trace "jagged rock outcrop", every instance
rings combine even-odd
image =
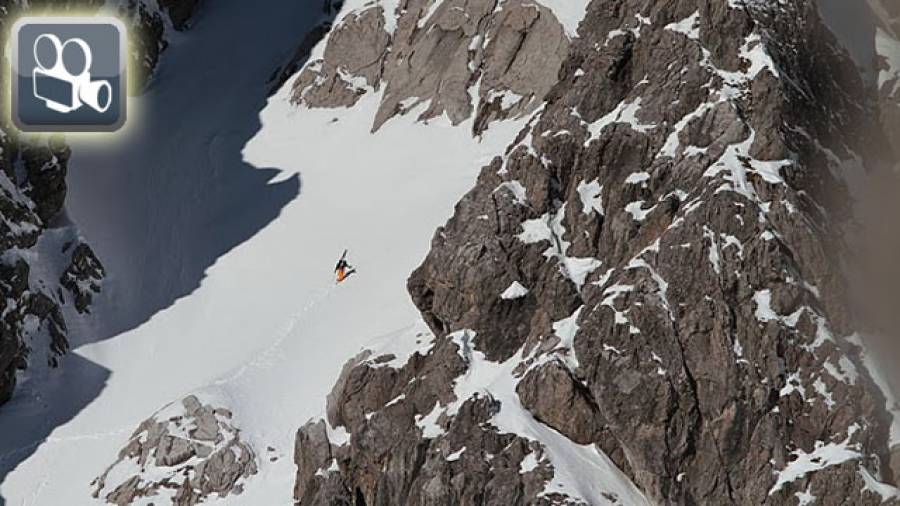
[[[349,362],[331,395],[326,420],[306,424],[297,435],[295,500],[305,504],[448,504],[867,504],[898,503],[897,469],[890,457],[892,412],[867,360],[861,322],[853,315],[841,263],[847,256],[845,230],[854,219],[854,190],[879,163],[887,137],[871,124],[870,112],[881,107],[812,1],[593,1],[571,42],[558,54],[555,43],[520,55],[533,60],[563,58],[557,77],[517,140],[481,172],[475,187],[460,201],[451,220],[435,234],[429,256],[410,278],[409,291],[433,334],[429,346],[411,345],[406,353],[372,351]],[[380,63],[390,43],[426,44],[430,31],[411,27],[420,10],[407,5],[392,38],[378,5],[336,26],[323,55],[299,75],[296,98],[309,106],[344,106],[386,81],[379,117],[406,80],[387,77],[392,65]],[[456,49],[469,21],[509,19],[513,10],[479,16],[475,3],[447,2],[433,5],[434,17],[459,15],[456,26],[437,37]],[[427,113],[455,115],[442,83]],[[457,62],[449,48],[428,67]],[[418,71],[407,53],[406,76]],[[363,44],[370,52],[336,50]],[[430,80],[448,74],[432,70]]]
[[[144,498],[182,506],[193,506],[213,497],[223,498],[241,493],[246,479],[257,472],[257,457],[252,447],[241,439],[239,429],[233,425],[231,412],[202,403],[196,396],[188,396],[180,401],[167,406],[140,424],[126,445],[119,453],[118,460],[93,482],[94,496],[104,499],[108,504],[127,505]]]
[[[550,9],[538,3],[515,0],[500,2],[493,0],[430,2],[419,0],[403,0],[393,11],[381,3],[367,4],[356,11],[345,11],[337,19],[321,55],[315,55],[293,82],[293,102],[313,107],[351,107],[365,93],[380,93],[380,104],[374,120],[373,131],[395,115],[415,111],[421,121],[446,114],[455,125],[475,115],[475,133],[482,131],[490,121],[523,115],[536,109],[557,80],[557,72],[568,51],[569,37],[564,27]]]
[[[105,275],[105,270],[93,251],[83,242],[71,249],[71,262],[62,275],[59,282],[65,288],[72,294],[76,310],[80,313],[88,312],[94,296],[100,292],[100,283]],[[66,253],[71,247],[71,243],[64,249]]]
[[[325,38],[332,28],[334,19],[343,3],[335,0],[323,0],[321,9],[322,19],[310,30],[306,33],[290,58],[274,71],[269,80],[270,88],[270,94],[274,94],[309,61],[312,51],[321,40]]]
[[[4,253],[0,265],[0,306],[3,316],[0,325],[0,403],[6,402],[11,396],[16,383],[16,371],[26,368],[31,363],[55,367],[59,359],[68,349],[65,307],[73,300],[78,312],[87,312],[91,293],[98,293],[103,275],[103,267],[88,246],[82,242],[71,225],[54,223],[61,214],[66,192],[65,178],[69,149],[56,137],[21,144],[14,135],[6,135],[0,143],[3,154],[0,160],[0,245]],[[74,255],[69,249],[76,243]]]
[[[552,504],[552,497],[539,501],[538,496],[552,475],[542,448],[526,438],[488,429],[502,402],[487,396],[474,396],[468,399],[456,399],[445,388],[466,371],[474,358],[463,353],[449,341],[445,341],[429,354],[434,360],[426,360],[418,353],[402,368],[383,367],[385,360],[374,360],[370,352],[348,364],[329,400],[327,421],[311,421],[298,432],[295,460],[299,471],[294,497],[301,504],[518,504],[526,500],[538,504]],[[453,416],[442,415],[440,407],[453,405]],[[360,477],[357,481],[347,481],[345,472]],[[371,448],[372,452],[359,452],[358,444]],[[388,441],[405,442],[392,446]],[[347,432],[354,434],[352,444]]]

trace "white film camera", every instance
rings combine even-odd
[[[90,47],[82,38],[70,38],[63,43],[55,34],[43,34],[35,39],[33,50],[37,66],[33,69],[33,95],[44,102],[48,108],[61,113],[67,113],[78,110],[84,103],[101,114],[108,109],[112,101],[112,88],[109,82],[105,80],[92,81],[90,74],[92,55]]]

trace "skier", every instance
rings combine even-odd
[[[346,249],[337,263],[335,269],[336,283],[341,283],[345,280],[350,276],[356,272],[355,268],[347,263],[346,258],[348,252]]]

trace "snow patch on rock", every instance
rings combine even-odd
[[[524,297],[530,292],[527,288],[517,281],[514,281],[501,295],[501,299],[506,300],[510,300],[519,299]]]

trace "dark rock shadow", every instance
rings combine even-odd
[[[36,376],[18,387],[12,399],[0,408],[0,480],[5,480],[6,476],[33,454],[38,447],[45,443],[53,430],[70,420],[98,395],[104,388],[110,375],[110,371],[76,354],[65,356],[66,366],[50,371],[39,372]],[[5,505],[6,499],[0,495],[0,506]],[[40,485],[34,482],[33,486],[36,490]],[[60,441],[47,444],[65,444]],[[77,384],[78,388],[71,387]]]

